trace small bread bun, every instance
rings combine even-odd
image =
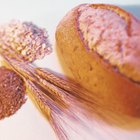
[[[16,113],[26,101],[26,93],[25,95],[26,90],[24,82],[22,78],[13,71],[9,69],[5,68],[7,67],[2,66],[1,68],[0,66],[0,120],[10,116]]]
[[[118,7],[110,5],[100,4],[84,4],[80,5],[69,12],[62,20],[59,24],[56,31],[56,48],[58,57],[66,75],[74,79],[91,92],[91,94],[96,94],[98,98],[98,102],[104,106],[111,109],[116,112],[122,113],[133,116],[140,116],[140,22],[134,17],[130,14]]]

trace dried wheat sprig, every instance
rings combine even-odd
[[[93,115],[99,114],[101,116],[105,108],[96,101],[97,97],[93,94],[89,94],[89,91],[83,89],[80,85],[69,79],[63,78],[52,72],[46,69],[38,68],[35,67],[29,63],[43,56],[47,53],[51,53],[51,49],[49,45],[47,36],[44,36],[44,30],[40,29],[31,23],[12,22],[12,23],[0,28],[0,53],[6,63],[17,73],[23,78],[25,82],[29,92],[30,97],[31,97],[41,111],[49,120],[58,136],[60,140],[66,140],[70,139],[68,132],[64,127],[67,126],[71,128],[75,128],[75,127],[79,126],[79,128],[85,130],[93,138],[92,134],[90,134],[90,131],[93,132],[91,125],[87,120],[92,120]],[[45,46],[43,44],[45,40]],[[70,120],[70,123],[67,122]]]
[[[0,51],[7,51],[8,55],[10,55],[10,51],[13,51],[18,57],[16,55],[16,58],[23,58],[20,60],[28,62],[33,62],[34,60],[43,58],[46,54],[48,54],[52,52],[52,49],[50,44],[48,40],[48,35],[46,30],[44,29],[39,28],[34,24],[30,22],[23,22],[15,20],[14,20],[7,24],[5,24],[0,26]]]

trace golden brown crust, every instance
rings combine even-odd
[[[57,28],[56,35],[56,47],[59,59],[66,74],[80,83],[82,86],[91,91],[91,94],[95,93],[98,97],[98,101],[105,106],[112,109],[117,112],[121,112],[127,114],[136,116],[140,116],[140,85],[135,83],[125,76],[119,73],[111,64],[107,62],[100,56],[95,52],[88,51],[83,40],[82,41],[82,37],[79,33],[78,29],[77,20],[79,16],[78,8],[82,6],[81,5],[77,7],[76,7],[65,16],[60,23]],[[104,5],[100,5],[105,7],[107,7]]]

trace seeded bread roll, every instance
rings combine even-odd
[[[0,67],[0,120],[10,116],[16,113],[25,102],[26,100],[26,96],[25,94],[26,90],[24,82],[20,76],[15,73],[15,72],[11,70],[6,68],[7,67]]]
[[[133,116],[140,116],[140,23],[137,19],[127,12],[115,6],[102,4],[84,4],[80,5],[72,10],[62,19],[57,28],[56,33],[56,48],[59,59],[63,69],[66,74],[81,84],[82,86],[91,91],[91,95],[96,93],[97,97],[98,103],[117,112]]]

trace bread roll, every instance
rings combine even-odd
[[[57,27],[56,32],[56,48],[59,60],[65,73],[70,77],[80,83],[82,86],[91,91],[90,95],[91,94],[96,94],[98,98],[98,103],[117,112],[133,116],[140,117],[140,23],[137,19],[127,12],[118,7],[112,5],[98,4],[84,4],[78,6],[70,11],[61,21]]]
[[[17,74],[13,71],[3,66],[4,67],[0,67],[0,120],[10,116],[16,113],[20,108],[26,101],[26,90],[24,82],[22,78]]]

